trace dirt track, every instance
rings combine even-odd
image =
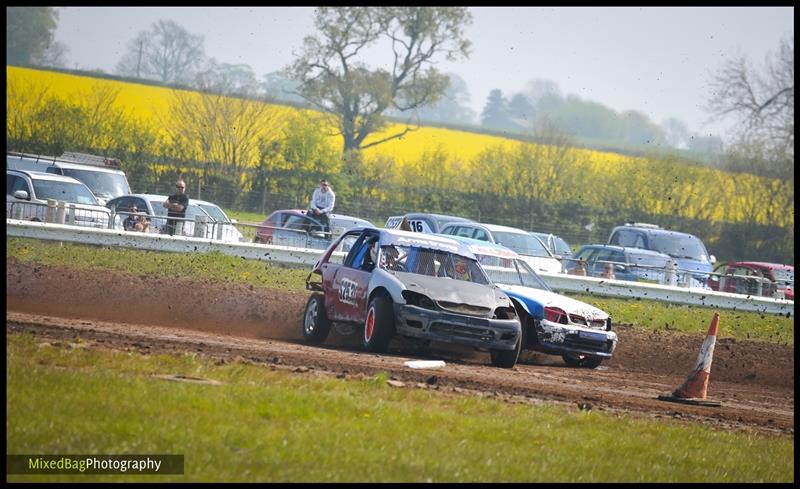
[[[794,359],[792,347],[725,338],[725,321],[733,320],[722,310],[719,336],[714,354],[708,397],[723,403],[722,407],[703,407],[657,401],[656,397],[680,386],[693,366],[704,338],[659,332],[643,333],[624,326],[616,327],[621,341],[613,359],[596,370],[568,369],[558,357],[534,354],[511,370],[490,367],[488,354],[443,347],[422,353],[399,341],[393,343],[389,355],[368,354],[359,350],[356,339],[333,334],[324,348],[300,344],[300,322],[307,294],[207,282],[185,282],[108,272],[84,271],[25,264],[7,258],[7,333],[25,331],[45,339],[71,341],[78,337],[97,348],[135,349],[143,353],[189,351],[226,361],[241,360],[302,372],[323,373],[345,377],[375,374],[382,370],[407,386],[494,396],[526,402],[556,401],[587,409],[597,409],[794,435]],[[406,359],[445,359],[447,367],[434,370],[411,370],[404,366]]]

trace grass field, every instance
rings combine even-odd
[[[108,269],[129,273],[188,278],[214,280],[224,282],[239,282],[260,287],[303,291],[308,270],[272,266],[263,262],[244,260],[219,253],[205,254],[183,254],[66,244],[62,247],[53,242],[7,237],[7,256],[59,266]],[[684,306],[644,300],[636,301],[583,295],[575,297],[611,313],[614,323],[630,324],[638,328],[654,330],[672,330],[703,335],[707,332],[714,309],[692,306]],[[720,338],[729,337],[793,345],[794,333],[794,318],[761,313],[721,310]]]
[[[90,350],[77,344],[38,344],[31,335],[7,335],[7,454],[159,454],[184,454],[185,476],[102,475],[7,476],[7,481],[253,481],[276,482],[428,481],[691,482],[788,482],[793,480],[793,439],[683,425],[669,421],[652,421],[544,404],[538,406],[413,389],[389,388],[384,374],[358,381],[294,374],[236,362],[224,365],[192,355],[158,355]],[[216,380],[219,385],[172,382],[155,377],[166,373]]]

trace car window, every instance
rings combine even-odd
[[[494,284],[516,285],[534,288],[544,290],[551,290],[546,284],[530,267],[524,260],[516,259],[512,260],[488,255],[476,255],[483,268]]]
[[[571,249],[568,244],[561,238],[556,235],[554,240],[556,252],[561,255],[568,255],[572,253]]]
[[[446,278],[482,284],[490,284],[488,278],[476,260],[450,252],[414,246],[401,246],[396,246],[399,255],[405,257],[405,268],[408,273]]]
[[[164,201],[151,200],[150,202],[152,207],[155,214],[155,215],[162,216],[166,216],[167,214],[167,210],[163,205]]]
[[[18,175],[11,175],[7,174],[7,195],[12,195],[18,190],[25,190],[30,197],[30,189],[26,179]]]
[[[495,242],[513,250],[522,255],[544,257],[550,257],[551,255],[537,238],[527,233],[515,233],[500,231],[494,233]]]
[[[313,221],[305,216],[291,215],[286,219],[284,226],[289,229],[293,229],[305,231],[309,231],[313,225]]]
[[[134,199],[130,197],[122,197],[111,202],[110,201],[110,206],[116,213],[121,211],[126,212],[129,210],[130,206],[134,201]]]
[[[51,180],[35,179],[33,184],[37,199],[45,200],[50,199],[74,203],[89,205],[98,205],[96,198],[86,186],[80,183],[67,182]]]
[[[781,282],[793,282],[794,278],[794,274],[793,270],[777,269],[773,269],[772,274],[775,280]]]
[[[81,181],[89,187],[96,196],[107,197],[112,197],[130,193],[128,182],[124,174],[100,171],[96,171],[88,169],[64,168],[63,174],[74,178]]]
[[[479,228],[475,228],[475,229],[474,233],[472,237],[479,240],[486,241],[491,241],[490,238],[489,234],[483,229]]]
[[[353,248],[360,234],[361,233],[350,233],[352,234],[345,235],[337,245],[330,257],[328,261],[330,263],[341,265],[345,263],[345,259]]]
[[[472,238],[474,234],[474,232],[472,228],[465,226],[457,226],[455,227],[450,227],[456,229],[455,233],[455,236],[458,236]]]
[[[675,233],[658,233],[650,236],[650,248],[676,258],[687,258],[704,261],[708,258],[707,253],[704,246],[700,240],[692,235],[688,235]]]
[[[198,204],[203,210],[207,212],[209,216],[218,222],[229,222],[229,220],[222,210],[222,209],[214,205],[208,204]]]
[[[589,261],[590,255],[596,250],[593,248],[585,248],[583,249],[578,251],[578,252],[575,256],[576,259],[581,259],[585,261]]]
[[[669,260],[669,258],[662,256],[642,253],[628,252],[628,262],[634,264],[660,268],[664,268]]]
[[[626,247],[635,247],[636,238],[638,234],[630,230],[624,229],[620,229],[613,235],[608,244],[621,246]],[[641,247],[642,245],[638,246]]]

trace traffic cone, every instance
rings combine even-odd
[[[658,399],[667,401],[709,406],[721,406],[721,402],[706,400],[707,389],[719,320],[719,313],[715,312],[710,325],[707,336],[703,344],[694,369],[689,375],[686,380],[680,387],[670,394],[659,395]]]

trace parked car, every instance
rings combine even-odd
[[[516,228],[491,224],[487,224],[472,222],[451,223],[443,227],[441,234],[466,237],[503,245],[516,252],[536,270],[551,273],[560,273],[562,269],[562,264],[545,246],[540,240],[526,231]]]
[[[7,170],[7,217],[18,216],[26,220],[45,222],[48,198],[75,205],[74,224],[99,228],[107,228],[111,214],[108,209],[100,205],[96,198],[85,184],[73,178],[64,176],[32,171],[14,170]],[[13,209],[20,206],[20,210]]]
[[[690,272],[696,283],[689,284],[705,287],[708,277],[717,258],[709,254],[703,242],[695,236],[690,234],[663,229],[656,225],[643,223],[628,223],[622,226],[618,226],[613,229],[609,237],[608,244],[613,245],[646,249],[660,252],[668,255],[676,261],[679,271]]]
[[[330,229],[328,233],[323,232],[323,224],[319,219],[313,216],[307,215],[307,210],[294,209],[278,210],[271,213],[265,220],[260,223],[253,241],[259,243],[302,247],[316,249],[325,249],[330,245],[331,241],[349,229],[357,227],[371,227],[372,223],[360,218],[338,214],[329,214]]]
[[[393,336],[400,335],[423,341],[438,341],[490,350],[492,365],[509,369],[515,365],[520,350],[521,331],[514,307],[508,296],[491,283],[473,254],[462,244],[450,238],[404,231],[368,227],[349,230],[332,243],[314,267],[307,281],[307,288],[315,292],[310,298],[305,309],[302,331],[304,339],[310,343],[322,343],[328,335],[332,321],[362,325],[362,344],[367,351],[385,352]]]
[[[740,261],[723,263],[714,268],[714,274],[708,279],[708,285],[712,290],[757,296],[784,298],[790,300],[794,300],[794,267],[790,265],[777,264],[773,263]]]
[[[522,327],[522,350],[536,351],[561,356],[567,365],[575,367],[596,368],[605,359],[611,358],[618,342],[617,334],[613,331],[609,314],[589,304],[555,293],[521,256],[504,246],[467,238],[455,238],[467,245],[477,258],[491,280],[510,296],[516,308]]]
[[[197,216],[205,216],[208,222],[203,238],[216,239],[219,233],[218,228],[222,229],[222,240],[230,242],[244,242],[243,234],[235,227],[236,223],[229,218],[220,207],[213,203],[202,200],[190,198],[184,222],[181,228],[181,236],[194,236],[194,222]],[[132,204],[136,206],[140,214],[146,214],[150,220],[150,232],[157,233],[165,232],[167,209],[162,206],[169,196],[152,194],[131,194],[112,199],[105,205],[115,212],[115,229],[122,229],[122,223]]]
[[[7,169],[16,169],[32,171],[37,171],[72,177],[84,183],[93,193],[101,205],[105,205],[109,199],[131,193],[130,185],[118,159],[78,153],[64,153],[60,157],[8,152],[7,157]]]
[[[550,233],[532,232],[530,234],[538,238],[553,255],[558,258],[571,258],[573,255],[571,248],[567,242],[559,236]]]
[[[440,233],[442,228],[447,224],[453,222],[475,222],[469,219],[461,217],[430,213],[409,213],[402,215],[389,217],[386,222],[384,227],[388,229],[394,229],[399,228],[401,222],[404,216],[408,219],[412,231],[428,233]]]
[[[581,261],[585,264],[588,277],[604,277],[609,263],[613,266],[615,280],[640,281],[664,284],[666,280],[665,268],[672,259],[668,255],[650,250],[599,244],[585,245],[578,249],[572,260],[567,262],[567,273],[574,274]]]

